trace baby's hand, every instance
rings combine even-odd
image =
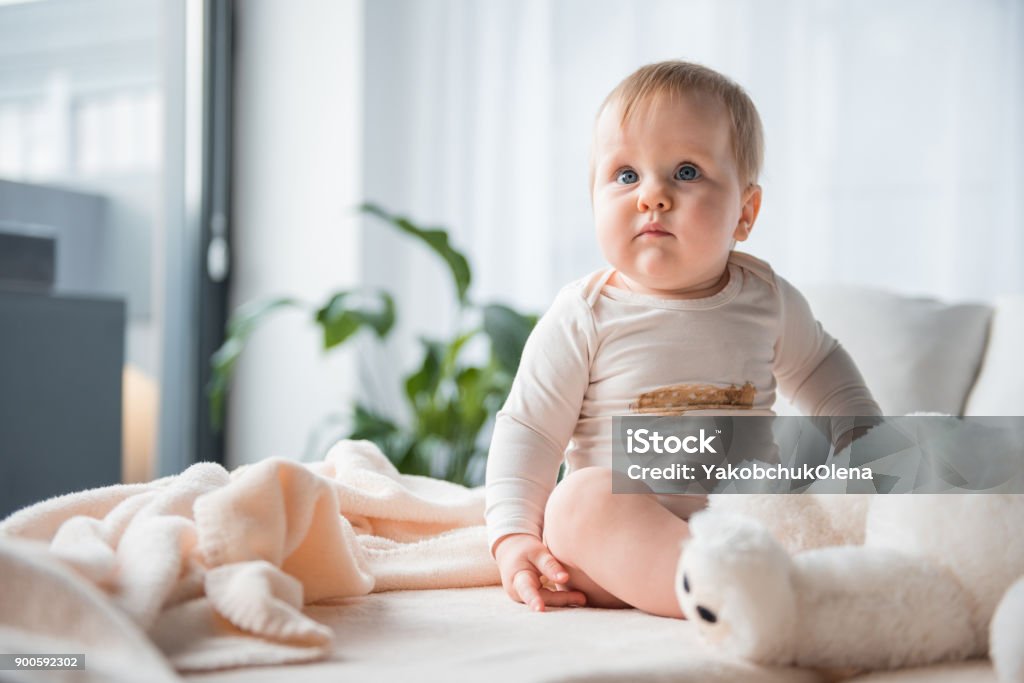
[[[529,534],[511,534],[501,539],[495,548],[495,555],[505,591],[513,600],[524,603],[534,611],[544,611],[545,606],[581,606],[586,603],[584,594],[578,591],[562,590],[552,590],[541,586],[541,576],[545,577],[553,584],[565,584],[570,576],[539,538]]]

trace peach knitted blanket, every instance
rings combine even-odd
[[[94,672],[105,664],[116,673],[118,656],[95,644],[96,610],[107,611],[108,629],[131,631],[132,623],[149,637],[132,637],[136,654],[151,640],[176,669],[183,671],[313,660],[329,654],[333,631],[303,614],[303,605],[387,590],[481,586],[499,583],[498,571],[488,552],[483,524],[483,492],[434,479],[400,474],[371,442],[342,441],[315,465],[274,458],[228,472],[218,465],[202,462],[177,475],[145,484],[114,486],[60,496],[21,510],[0,523],[0,572],[7,576],[0,597],[0,650],[43,643],[88,646],[101,654],[87,661]],[[54,594],[60,593],[68,611],[53,608]]]

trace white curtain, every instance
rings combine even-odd
[[[365,7],[364,196],[420,220],[450,228],[454,242],[468,252],[475,269],[474,300],[499,300],[536,312],[543,311],[563,284],[603,265],[592,234],[587,172],[591,125],[599,102],[618,81],[642,64],[671,57],[698,61],[728,74],[747,88],[762,113],[767,138],[763,212],[745,249],[766,259],[797,285],[831,280],[959,301],[1024,291],[1024,223],[1020,188],[1024,188],[1024,3],[1013,0],[772,0],[619,0],[372,0]],[[440,334],[454,325],[451,290],[441,265],[407,241],[368,220],[362,255],[367,281],[399,293],[403,319],[398,338],[414,333]],[[419,354],[414,345],[397,343],[368,364],[407,367]],[[396,405],[394,382],[370,378],[381,402]]]

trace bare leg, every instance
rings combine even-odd
[[[544,541],[570,574],[569,588],[580,590],[586,595],[588,607],[634,607],[659,616],[682,617],[673,583],[683,541],[689,536],[688,524],[661,505],[653,494],[612,494],[612,478],[617,475],[607,468],[592,467],[574,472],[558,485],[549,499],[545,514]]]

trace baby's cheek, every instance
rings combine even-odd
[[[615,231],[611,230],[606,226],[599,226],[596,234],[598,245],[602,253],[608,261],[612,261],[617,258],[621,258],[628,247],[627,243],[617,235]]]
[[[739,205],[732,206],[723,200],[709,197],[697,207],[700,223],[706,227],[709,235],[717,235],[727,232],[731,233],[740,217]]]

